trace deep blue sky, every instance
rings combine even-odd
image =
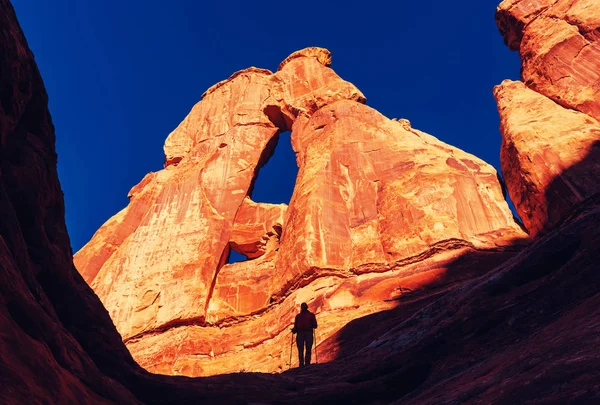
[[[17,15],[40,68],[50,99],[50,108],[56,128],[60,178],[65,195],[66,217],[74,251],[87,242],[100,225],[127,204],[127,193],[147,172],[162,169],[164,140],[211,85],[250,65],[274,70],[289,53],[308,46],[327,47],[333,54],[333,67],[340,76],[358,86],[366,96],[368,104],[391,118],[408,118],[412,125],[499,167],[499,121],[491,88],[506,78],[519,78],[518,56],[506,49],[494,23],[494,12],[499,0],[443,1],[367,1],[278,2],[170,0],[107,0],[97,1],[65,0],[13,0]],[[269,173],[261,172],[254,198],[258,201],[283,202],[290,194],[276,181],[293,183],[293,156],[288,145],[280,145],[274,158],[281,157],[284,167]]]

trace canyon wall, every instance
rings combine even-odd
[[[65,225],[63,196],[57,176],[54,127],[47,107],[48,98],[38,70],[10,3],[6,0],[0,0],[0,213],[0,371],[0,402],[4,404],[32,403],[139,403],[122,382],[138,370],[100,301],[74,268],[69,239]]]

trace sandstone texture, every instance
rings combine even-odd
[[[508,210],[494,169],[484,162],[411,127],[407,120],[392,121],[363,104],[343,100],[331,104],[315,113],[306,123],[301,121],[294,124],[292,142],[301,164],[282,237],[276,284],[284,287],[280,294],[306,283],[306,277],[317,277],[322,272],[337,272],[343,275],[385,271],[396,266],[422,260],[434,253],[438,247],[443,249],[466,246],[477,248],[502,247],[524,236]]]
[[[592,0],[506,0],[499,5],[496,19],[501,32],[511,49],[519,50],[522,62],[522,83],[506,82],[496,88],[495,93],[501,117],[501,130],[503,137],[501,164],[509,193],[524,224],[533,235],[552,228],[572,204],[581,201],[599,191],[597,183],[599,150],[600,86],[600,3]]]
[[[583,112],[600,120],[600,3],[595,0],[506,0],[499,5],[497,15],[497,21],[507,43],[514,49],[519,49],[522,61],[522,79],[528,87],[550,98],[565,107]]]
[[[597,261],[600,250],[600,193],[573,203],[555,224],[526,247],[508,241],[513,224],[494,240],[486,228],[500,220],[489,213],[483,229],[461,242],[435,244],[420,259],[397,262],[384,271],[379,264],[359,271],[315,270],[319,277],[307,280],[264,310],[241,316],[264,304],[241,296],[257,298],[261,282],[267,289],[287,239],[286,220],[293,208],[253,202],[245,195],[229,227],[239,250],[258,256],[249,261],[221,267],[211,300],[223,300],[214,309],[215,319],[222,319],[225,306],[232,315],[218,326],[209,322],[167,328],[131,339],[130,345],[145,346],[136,354],[157,369],[192,374],[217,372],[259,362],[285,364],[289,352],[278,352],[280,345],[289,346],[289,334],[277,334],[277,328],[289,326],[285,313],[295,313],[298,302],[309,301],[320,317],[318,365],[277,374],[237,373],[198,378],[152,375],[134,363],[102,304],[74,267],[64,220],[64,207],[56,170],[55,138],[43,83],[9,1],[0,1],[0,275],[0,404],[252,404],[311,404],[356,403],[364,404],[517,403],[600,403],[599,368],[600,282]],[[413,129],[404,121],[388,121],[367,107],[342,100],[329,103],[322,112],[298,110],[295,142],[306,163],[315,162],[315,140],[303,137],[317,128],[306,124],[325,113],[330,139],[335,141],[335,119],[327,118],[327,107],[343,117],[342,110],[363,112],[365,129],[377,122],[384,137],[394,134],[418,143],[405,132],[415,132],[435,148],[423,150],[436,167],[446,154],[436,158],[431,151],[442,143]],[[94,279],[104,271],[103,265],[133,233],[130,223],[141,224],[163,188],[161,172],[147,176],[130,194],[138,208],[113,217],[105,226],[115,230],[95,239],[94,254],[102,264],[88,267],[84,277]],[[473,169],[482,162],[443,145],[470,169],[470,175],[451,164],[454,184],[467,191],[470,177],[487,176],[488,168]],[[502,99],[544,104],[521,85],[507,82],[498,92]],[[591,133],[584,116],[558,113],[566,126]],[[512,117],[502,124],[518,128],[545,122]],[[430,190],[431,201],[452,214],[448,199]],[[161,351],[167,338],[177,340],[182,348],[171,352]],[[370,163],[383,184],[393,180],[380,174],[386,163]],[[452,232],[472,232],[469,221],[457,223]],[[309,57],[327,62],[326,54],[313,49]],[[227,289],[245,285],[254,290],[240,294]],[[237,354],[217,355],[219,349],[234,346]],[[305,229],[299,221],[293,234],[301,235]],[[429,167],[424,185],[436,174]],[[423,231],[433,241],[440,233]],[[185,165],[184,158],[165,171]],[[209,353],[201,362],[194,353]],[[262,342],[258,341],[266,329],[270,335]],[[334,146],[324,151],[338,157]],[[549,170],[545,162],[540,162],[540,171]],[[556,137],[568,136],[558,129]],[[318,260],[333,260],[328,254]],[[281,280],[294,273],[282,273]],[[494,195],[484,194],[485,202]]]
[[[243,202],[237,211],[230,239],[232,250],[244,255],[249,258],[254,259],[263,255],[267,252],[276,251],[279,247],[279,241],[282,231],[287,205],[283,204],[257,204],[247,197]]]
[[[507,44],[511,50],[519,50],[525,29],[528,25],[542,13],[555,4],[559,0],[530,0],[526,1],[520,0],[505,0],[497,7],[496,19],[497,25]]]
[[[101,302],[74,267],[70,243],[65,224],[63,196],[57,176],[54,128],[48,108],[48,97],[33,57],[10,3],[6,0],[0,0],[0,214],[0,404],[126,404],[207,403],[238,404],[269,395],[282,395],[287,391],[283,385],[277,386],[269,376],[247,375],[242,377],[228,376],[198,382],[152,375],[134,362]],[[111,241],[123,240],[128,228],[122,225],[136,216],[114,217],[115,233],[106,237]],[[108,246],[100,255],[109,252]]]
[[[226,262],[230,248],[238,248],[240,253],[255,256],[259,254],[264,235],[260,231],[253,241],[244,226],[244,215],[265,215],[258,227],[271,228],[271,211],[264,209],[252,214],[252,208],[243,208],[236,224],[236,217],[242,205],[247,205],[247,197],[257,170],[271,154],[277,142],[279,132],[286,129],[286,122],[306,114],[337,98],[365,100],[357,88],[338,77],[333,71],[321,64],[313,54],[329,55],[327,50],[315,49],[309,56],[294,58],[277,74],[254,68],[242,71],[209,89],[178,128],[168,136],[165,144],[166,168],[158,173],[151,173],[130,192],[130,205],[110,220],[76,256],[76,265],[104,302],[124,339],[181,323],[204,324],[219,272]],[[277,231],[266,230],[271,243],[278,243]],[[252,253],[252,244],[258,251]]]
[[[597,403],[600,399],[600,394],[596,388],[600,380],[594,372],[600,358],[597,347],[600,342],[599,333],[600,278],[597,273],[597,256],[600,243],[600,196],[596,195],[574,206],[565,214],[564,221],[517,256],[484,275],[459,286],[407,318],[405,311],[416,301],[406,302],[393,310],[362,318],[346,326],[329,342],[323,343],[323,351],[339,347],[345,353],[352,353],[345,361],[323,365],[322,369],[301,379],[305,387],[319,385],[319,379],[327,378],[329,384],[336,384],[341,395],[316,394],[311,403],[343,402],[409,404],[442,404],[465,403],[493,404],[532,403]],[[340,377],[340,370],[346,367],[348,373]]]
[[[165,170],[149,174],[130,193],[130,205],[109,220],[75,256],[76,266],[103,301],[134,358],[147,370],[167,374],[195,376],[241,371],[283,371],[288,364],[289,327],[300,303],[306,300],[319,315],[321,339],[325,339],[355,317],[393,307],[400,290],[437,289],[476,273],[446,275],[446,265],[468,251],[489,249],[500,254],[514,249],[514,243],[527,237],[515,221],[505,201],[496,171],[488,164],[411,127],[407,120],[390,120],[365,105],[363,93],[330,70],[331,54],[322,48],[306,48],[286,57],[276,73],[254,67],[241,71],[207,90],[198,104],[165,141]],[[251,200],[251,188],[260,168],[272,154],[280,132],[290,130],[299,172],[290,206],[259,203]],[[232,250],[252,259],[243,263],[225,264]]]
[[[600,191],[600,122],[583,113],[562,107],[546,97],[526,87],[523,83],[506,81],[495,89],[495,96],[498,101],[503,139],[501,154],[502,169],[513,201],[527,229],[534,233],[553,227],[573,204],[583,200]]]

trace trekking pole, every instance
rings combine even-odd
[[[291,333],[291,337],[290,354],[290,358],[288,366],[288,371],[291,367],[292,358],[293,346],[293,333]]]
[[[318,364],[318,355],[317,346],[316,331],[317,330],[313,329],[313,338],[315,346],[314,345],[315,352],[315,356],[316,364]]]

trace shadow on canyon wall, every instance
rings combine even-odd
[[[596,142],[585,158],[562,173],[551,182],[546,194],[549,207],[562,211],[561,220],[525,248],[517,241],[512,252],[470,251],[449,263],[443,280],[401,297],[396,308],[356,319],[320,345],[321,358],[331,360],[328,364],[314,366],[314,377],[336,375],[347,384],[341,389],[315,393],[311,403],[330,403],[335,400],[347,403],[385,403],[402,398],[402,403],[456,403],[470,401],[502,403],[523,403],[529,401],[572,403],[592,401],[600,397],[598,368],[600,353],[595,349],[600,342],[600,277],[597,259],[600,248],[600,192],[568,207],[558,201],[565,190],[565,181],[587,174],[593,180],[600,154],[600,142]],[[322,383],[316,378],[310,382],[317,386],[341,384],[338,378]],[[579,189],[579,195],[585,196],[585,189]]]
[[[327,358],[333,360],[351,355],[385,332],[389,321],[401,322],[418,310],[450,291],[456,285],[486,274],[507,262],[526,247],[526,241],[516,240],[513,245],[499,250],[468,251],[448,264],[444,276],[434,284],[426,285],[416,291],[408,290],[397,299],[399,305],[394,309],[370,315],[350,322],[334,336],[323,343],[323,351],[327,349],[333,354]],[[548,220],[550,224],[544,234],[548,233],[573,219],[581,206],[586,206],[581,201],[592,187],[585,183],[597,182],[600,177],[600,141],[594,142],[585,158],[556,177],[551,181],[546,193],[547,206],[553,210]],[[514,281],[522,284],[545,275],[553,266],[547,264],[562,265],[565,257],[569,258],[572,247],[571,241],[565,241],[565,246],[557,246],[555,250],[546,252],[546,256],[535,263],[529,262],[522,274],[523,279]]]
[[[572,207],[582,200],[597,192],[600,192],[600,141],[595,141],[591,145],[584,159],[572,166],[555,177],[551,182],[545,193],[546,207],[548,207],[545,230],[547,231],[556,227],[564,218],[564,213],[568,212]]]
[[[34,356],[48,356],[109,401],[120,402],[128,390],[140,401],[153,404],[184,403],[247,403],[253,401],[268,403],[383,403],[401,399],[406,403],[434,403],[474,401],[508,403],[540,398],[556,401],[598,398],[600,391],[594,390],[600,358],[597,350],[600,333],[600,277],[596,258],[600,252],[600,196],[594,196],[572,207],[558,226],[527,247],[517,244],[502,251],[469,251],[448,264],[443,278],[418,290],[407,291],[398,297],[396,308],[356,319],[319,345],[319,358],[329,363],[287,371],[280,375],[244,373],[198,378],[151,375],[133,362],[97,298],[72,266],[61,196],[54,195],[53,187],[58,189],[58,178],[50,175],[32,184],[28,166],[15,164],[15,156],[2,160],[2,212],[15,214],[3,216],[0,233],[8,249],[2,257],[11,257],[19,265],[11,271],[6,261],[2,266],[3,299],[12,327],[21,329],[19,356],[32,359],[30,349],[37,342],[47,345],[48,353]],[[596,146],[584,160],[563,173],[567,177],[573,173],[582,174],[590,164],[598,161],[598,150]],[[28,149],[14,147],[12,153],[21,152],[34,167],[48,167],[56,156],[38,162]],[[28,301],[6,293],[10,287],[17,291],[32,291],[41,306],[35,309]],[[84,371],[76,370],[69,364],[75,353],[91,358]],[[29,287],[19,284],[19,273]],[[26,130],[30,139],[37,129]],[[98,371],[111,378],[97,377]]]
[[[261,403],[277,404],[384,403],[401,400],[403,404],[476,403],[599,403],[600,397],[600,277],[597,259],[600,253],[600,195],[594,195],[570,208],[558,225],[518,253],[470,252],[449,263],[444,281],[401,296],[395,309],[357,319],[345,326],[336,336],[322,343],[321,359],[326,359],[325,350],[330,347],[331,362],[277,374],[240,373],[203,378],[152,375],[134,363],[102,304],[74,267],[64,219],[64,203],[56,170],[55,136],[42,80],[8,0],[0,1],[0,276],[0,403],[63,403],[234,404]],[[586,159],[564,172],[582,175],[588,165],[597,161],[597,146]]]

